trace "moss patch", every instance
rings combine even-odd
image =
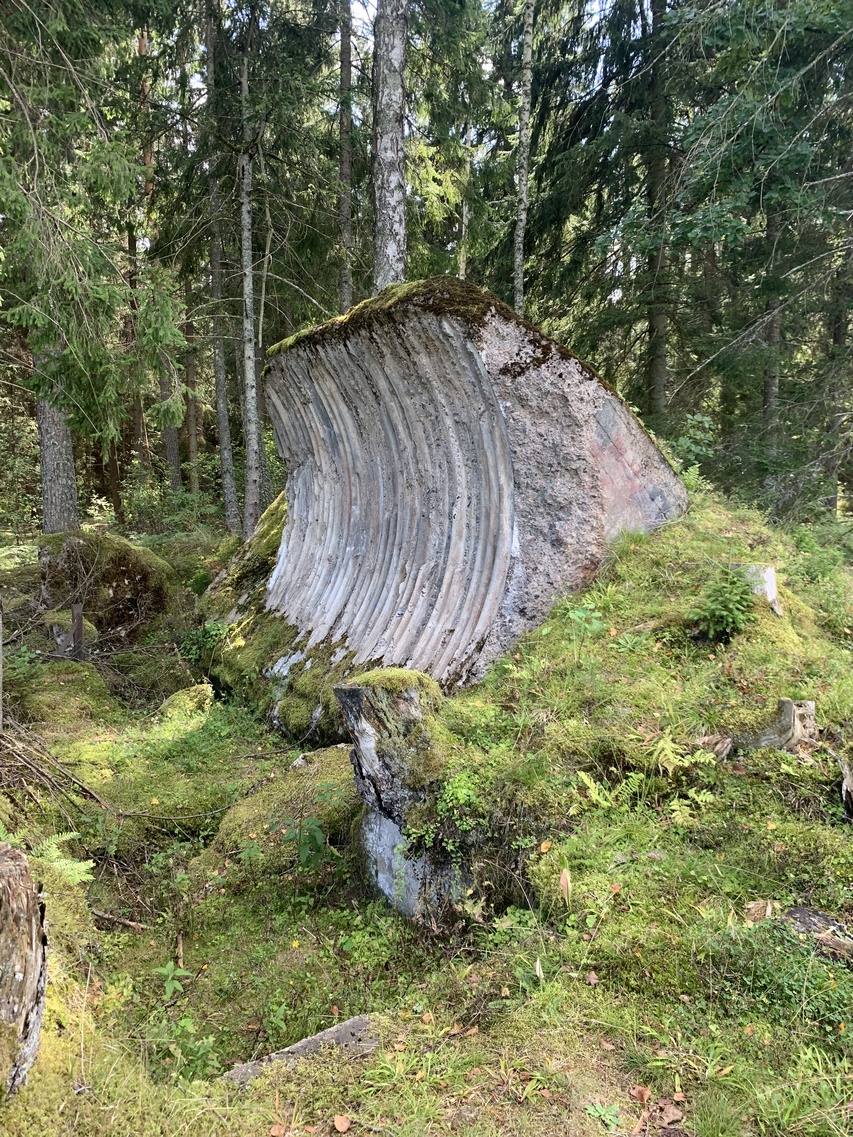
[[[138,547],[113,534],[79,530],[75,533],[43,535],[39,542],[43,588],[53,604],[62,610],[72,603],[82,603],[85,617],[92,621],[101,633],[119,634],[128,640],[138,636],[145,622],[166,611],[177,601],[177,580],[170,566],[150,550]]]
[[[235,804],[223,817],[211,848],[212,857],[234,857],[253,842],[263,857],[265,871],[279,873],[298,865],[298,830],[309,819],[316,820],[323,834],[334,845],[347,844],[355,817],[361,813],[362,805],[356,793],[348,746],[334,746],[308,754],[298,765],[272,777],[248,797]]]

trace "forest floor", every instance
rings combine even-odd
[[[45,883],[51,949],[47,1015],[39,1057],[25,1089],[0,1107],[3,1135],[177,1135],[502,1134],[838,1135],[853,1132],[853,969],[821,952],[779,917],[793,904],[853,916],[853,832],[843,819],[836,755],[853,720],[853,588],[845,530],[832,524],[780,532],[754,513],[722,502],[694,474],[688,515],[653,536],[625,536],[591,587],[558,603],[547,623],[492,668],[484,683],[446,701],[442,713],[451,741],[444,786],[436,806],[444,840],[469,850],[474,886],[447,932],[407,922],[369,894],[357,865],[358,804],[346,746],[292,747],[248,706],[205,682],[216,635],[193,614],[194,594],[223,565],[227,548],[213,528],[162,536],[153,543],[185,585],[180,618],[155,624],[122,652],[100,645],[86,664],[44,659],[35,620],[38,572],[32,547],[3,548],[0,584],[13,627],[24,629],[7,658],[7,689],[13,715],[101,799],[75,794],[63,809],[39,788],[22,789],[3,763],[0,834],[29,850],[33,874]],[[708,585],[731,563],[773,563],[781,581],[782,617],[755,599],[746,629],[721,644],[699,633],[696,612]],[[280,1048],[362,1012],[370,1014],[381,1045],[366,1058],[331,1049],[289,1070],[273,1065],[244,1092],[216,1078],[232,1065]],[[823,742],[794,753],[765,749],[716,757],[697,739],[736,733],[771,719],[779,697],[815,700]]]

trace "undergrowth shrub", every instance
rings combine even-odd
[[[718,576],[704,592],[697,606],[691,613],[691,617],[701,632],[712,640],[725,642],[734,635],[744,631],[752,618],[752,611],[754,602],[753,587],[743,570],[728,567],[721,570]]]

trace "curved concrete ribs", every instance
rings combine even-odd
[[[277,564],[268,586],[267,605],[301,630],[300,653],[326,642],[355,653],[354,662],[417,667],[449,687],[471,679],[514,638],[544,616],[556,595],[579,584],[605,553],[605,542],[626,527],[649,529],[681,511],[686,499],[682,486],[632,415],[574,357],[524,324],[492,296],[448,277],[387,291],[343,317],[283,344],[271,358],[265,393],[279,448],[288,465],[288,515]]]

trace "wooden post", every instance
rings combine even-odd
[[[37,1055],[44,1011],[47,974],[47,941],[44,929],[44,906],[30,876],[26,856],[6,843],[0,843],[0,1062],[0,1085],[10,1094],[26,1082],[27,1074]]]
[[[82,661],[85,656],[83,613],[82,605],[78,603],[71,606],[71,636],[72,644],[71,657],[73,660]]]

